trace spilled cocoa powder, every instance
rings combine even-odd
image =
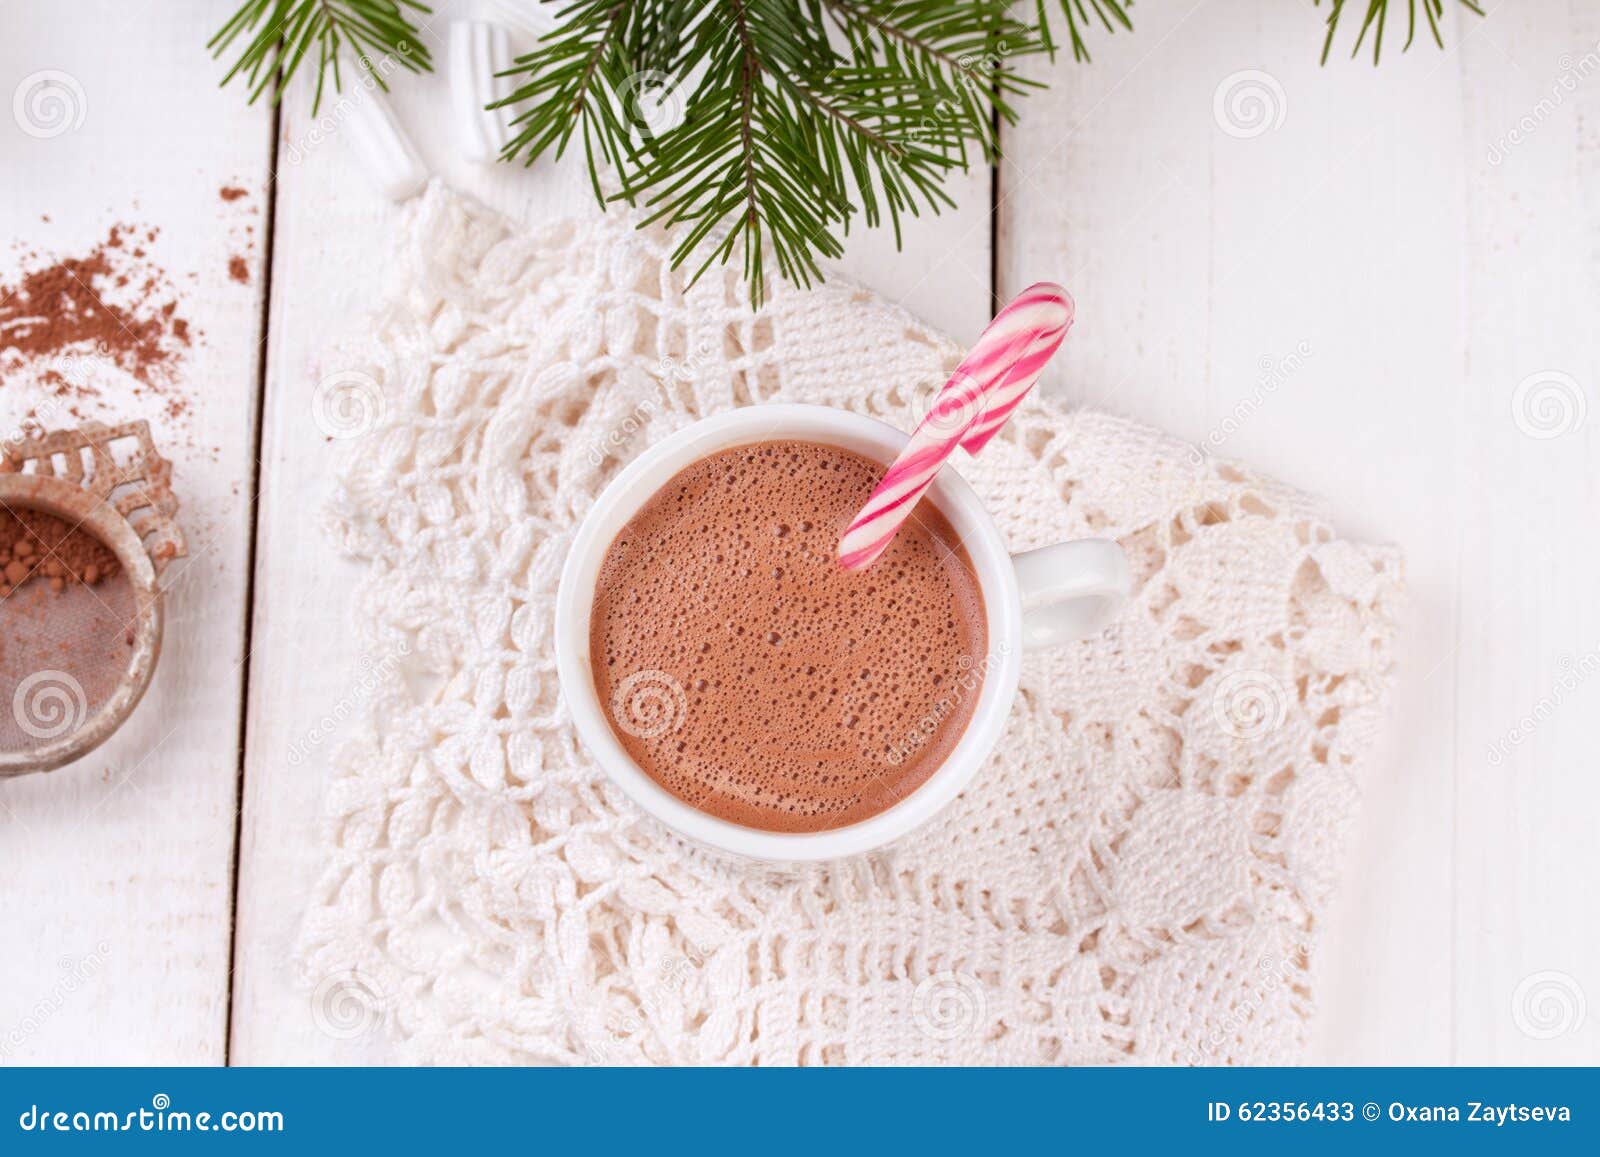
[[[8,597],[14,590],[36,580],[46,582],[53,591],[60,592],[70,583],[93,586],[116,575],[121,567],[111,549],[91,534],[60,518],[40,511],[0,507],[0,598]]]
[[[97,358],[123,371],[137,382],[136,394],[146,393],[160,399],[169,418],[185,413],[189,402],[176,392],[176,372],[195,339],[188,321],[178,313],[178,301],[165,273],[150,263],[146,246],[157,237],[157,229],[118,224],[87,254],[60,258],[22,274],[14,284],[0,283],[0,386],[12,375],[29,371],[60,399],[95,397],[100,391],[88,382],[88,366]]]

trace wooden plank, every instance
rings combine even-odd
[[[241,691],[260,320],[261,216],[271,133],[270,113],[243,109],[239,92],[220,92],[204,49],[205,32],[225,19],[229,0],[150,6],[83,0],[66,19],[55,5],[11,6],[0,42],[0,83],[8,114],[0,118],[1,232],[38,259],[84,254],[124,221],[157,228],[147,260],[165,271],[193,337],[175,393],[187,399],[187,413],[175,416],[92,356],[76,365],[101,395],[75,401],[82,416],[110,420],[147,417],[171,459],[193,556],[174,565],[163,658],[148,696],[119,734],[87,759],[47,775],[0,782],[0,905],[0,1063],[220,1064],[225,1046]],[[0,411],[8,431],[42,395],[10,374],[0,386]],[[43,69],[56,75],[33,120],[13,114],[16,89],[37,82]],[[6,283],[25,262],[21,252],[3,258]],[[219,196],[224,185],[247,191],[233,202]]]
[[[1454,61],[1422,45],[1374,70],[1366,62],[1317,65],[1321,29],[1309,10],[1258,0],[1223,6],[1139,7],[1136,33],[1098,40],[1093,65],[1057,62],[1051,92],[1032,98],[1001,177],[1000,284],[1008,292],[1039,276],[1056,275],[1079,292],[1078,325],[1049,381],[1074,402],[1115,411],[1201,441],[1252,398],[1256,403],[1216,449],[1327,497],[1348,534],[1405,546],[1413,597],[1393,710],[1393,743],[1371,779],[1321,966],[1317,1059],[1337,1062],[1434,1063],[1451,1061],[1453,919],[1457,734],[1457,660],[1463,521],[1474,513],[1463,486],[1470,438],[1462,405],[1462,256],[1469,237],[1462,187],[1461,77]],[[1303,349],[1302,366],[1262,392],[1262,367]]]
[[[1599,546],[1593,533],[1600,426],[1600,355],[1593,337],[1600,296],[1595,257],[1600,248],[1600,136],[1600,13],[1592,4],[1530,9],[1502,6],[1460,50],[1466,129],[1467,284],[1461,385],[1455,397],[1473,437],[1463,448],[1457,723],[1457,883],[1454,948],[1456,1054],[1460,1063],[1593,1064],[1600,1059],[1600,928],[1592,917],[1600,795],[1593,727],[1600,705]]]
[[[312,418],[313,365],[334,339],[351,330],[383,295],[400,211],[374,194],[338,132],[315,147],[305,147],[310,132],[309,99],[302,88],[286,102],[282,131],[263,452],[263,485],[243,816],[232,1051],[236,1064],[381,1060],[384,1042],[369,1034],[348,1040],[319,1031],[308,994],[297,987],[286,963],[324,854],[317,833],[331,750],[341,738],[320,725],[336,706],[358,697],[363,661],[350,625],[350,590],[359,569],[339,556],[314,523],[348,447],[331,446]],[[974,331],[988,315],[987,172],[976,173],[961,188],[961,212],[914,222],[907,232],[907,256],[896,259],[882,236],[854,238],[844,271],[903,300],[908,307],[936,323]],[[395,108],[427,163],[452,186],[526,222],[595,210],[580,160],[521,167],[475,165],[460,158],[451,131],[447,85],[442,77],[404,78],[396,87]],[[446,23],[469,6],[441,3],[425,35],[442,64]],[[322,737],[302,762],[288,756],[315,731]],[[908,291],[907,269],[937,271]]]

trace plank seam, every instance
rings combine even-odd
[[[240,879],[246,758],[249,720],[257,560],[259,543],[263,448],[276,231],[277,174],[283,107],[275,102],[272,107],[267,188],[265,194],[264,245],[252,457],[253,471],[250,488],[248,552],[246,562],[244,610],[244,643],[237,750],[235,823],[230,888],[231,892],[227,984],[224,1013],[223,1066],[230,1066],[232,1061],[234,996],[238,952]]]

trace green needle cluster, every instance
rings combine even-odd
[[[1018,20],[1008,0],[556,0],[558,27],[512,67],[513,137],[503,156],[530,164],[579,140],[597,199],[636,205],[646,220],[679,229],[678,263],[703,252],[695,274],[738,257],[755,306],[764,298],[769,262],[786,278],[805,286],[821,278],[820,261],[839,257],[851,224],[893,227],[898,244],[903,217],[950,206],[946,176],[998,156],[1000,127],[1015,120],[1017,99],[1039,82],[1021,77],[1016,64],[1028,54],[1069,46],[1074,60],[1089,60],[1088,36],[1130,29],[1133,0],[1034,0],[1033,21]],[[348,55],[382,87],[390,59],[417,73],[433,66],[414,18],[432,11],[415,0],[245,0],[208,46],[217,56],[243,44],[223,83],[243,75],[253,101],[269,90],[274,101],[307,58],[316,60],[315,112],[329,77],[338,91],[342,56]],[[1351,55],[1359,53],[1370,34],[1376,63],[1393,8],[1405,5],[1406,50],[1422,25],[1439,45],[1446,0],[1328,0],[1323,61],[1350,11],[1362,14]],[[1476,0],[1455,1],[1481,14]],[[1064,45],[1053,24],[1065,22]]]

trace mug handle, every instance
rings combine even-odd
[[[1098,633],[1116,617],[1131,593],[1131,578],[1124,550],[1115,542],[1107,539],[1084,539],[1035,549],[1012,556],[1022,602],[1022,642],[1025,649],[1050,647]]]

